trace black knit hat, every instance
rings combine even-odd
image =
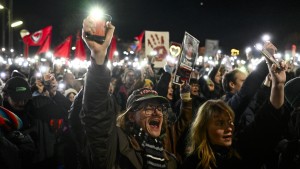
[[[11,77],[6,83],[3,89],[3,91],[7,93],[12,99],[12,100],[17,101],[26,100],[24,99],[29,99],[32,97],[32,93],[31,93],[29,84],[28,83],[24,78],[20,77]]]
[[[300,105],[300,77],[295,77],[297,78],[294,78],[290,80],[285,84],[285,89],[284,87],[285,93],[285,97],[290,104],[294,107]]]
[[[142,89],[138,89],[134,91],[133,92],[129,97],[128,96],[126,107],[126,112],[127,112],[133,107],[137,105],[141,102],[147,100],[157,100],[162,104],[168,103],[168,101],[165,97],[161,96],[159,96],[157,92],[148,88],[140,88]]]

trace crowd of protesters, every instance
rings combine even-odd
[[[107,50],[110,44],[115,28],[111,23],[107,24],[106,40],[101,44],[85,38],[85,34],[95,34],[94,20],[88,17],[83,22],[82,37],[91,52],[91,64],[86,72],[78,78],[70,71],[65,71],[60,67],[51,68],[40,76],[35,76],[35,68],[26,73],[12,66],[7,72],[9,76],[1,82],[0,131],[0,156],[1,168],[10,169],[33,168],[57,169],[61,168],[70,169],[135,168],[140,169],[153,168],[184,168],[211,169],[236,168],[267,169],[300,168],[300,162],[300,131],[299,111],[300,101],[300,78],[296,67],[290,68],[291,65],[280,61],[280,68],[268,60],[261,61],[253,71],[246,73],[237,69],[228,71],[220,64],[213,67],[208,74],[208,79],[204,78],[203,71],[194,70],[189,81],[184,81],[179,85],[172,82],[176,65],[166,64],[159,74],[153,69],[153,65],[148,65],[139,70],[132,67],[120,66],[113,67],[111,71],[107,66]],[[65,85],[63,90],[58,87],[60,83]],[[271,50],[271,46],[267,43],[265,47]]]

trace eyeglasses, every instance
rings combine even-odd
[[[167,107],[164,105],[156,105],[146,104],[148,105],[141,106],[135,109],[134,110],[134,111],[138,111],[143,109],[145,113],[146,116],[150,116],[155,112],[160,116],[166,115],[167,111]]]

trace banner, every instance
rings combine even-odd
[[[52,30],[52,26],[47,26],[49,27],[46,27],[41,30],[37,31],[33,33],[23,37],[23,41],[26,45],[31,46],[39,46],[43,45],[44,41],[46,40],[48,36],[51,36]]]
[[[191,72],[193,71],[194,65],[198,57],[198,50],[200,41],[188,33],[186,31],[184,37],[182,44],[182,49],[178,62],[175,74],[173,81],[173,83],[178,84],[180,84],[189,80]]]
[[[50,50],[51,42],[51,36],[48,36],[44,42],[42,46],[41,45],[36,54],[39,55],[39,54],[48,52]]]
[[[70,50],[72,41],[72,37],[71,35],[67,37],[64,41],[65,42],[63,42],[54,49],[53,55],[57,57],[62,57],[68,59],[70,58]]]
[[[86,60],[87,58],[87,57],[84,44],[79,32],[78,31],[76,38],[76,44],[75,48],[76,47],[74,56],[76,57],[74,58],[77,58],[81,60]]]
[[[140,51],[142,48],[143,40],[145,32],[144,30],[140,35],[135,37],[136,40],[138,41],[137,44],[135,51],[136,52]]]
[[[151,61],[154,65],[154,67],[159,68],[163,67],[165,65],[166,61],[165,59],[169,52],[169,32],[165,32],[149,31],[145,31],[145,55],[151,58]]]
[[[217,40],[206,39],[205,42],[205,52],[206,50],[205,55],[208,56],[214,56],[212,57],[216,56],[217,52],[219,48],[219,41]]]

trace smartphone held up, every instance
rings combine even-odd
[[[112,18],[110,15],[106,14],[101,10],[97,8],[96,8],[92,10],[89,16],[93,18],[96,22],[96,32],[93,34],[86,33],[85,36],[88,39],[96,42],[100,44],[101,44],[105,41],[107,30],[107,23],[111,22]]]

